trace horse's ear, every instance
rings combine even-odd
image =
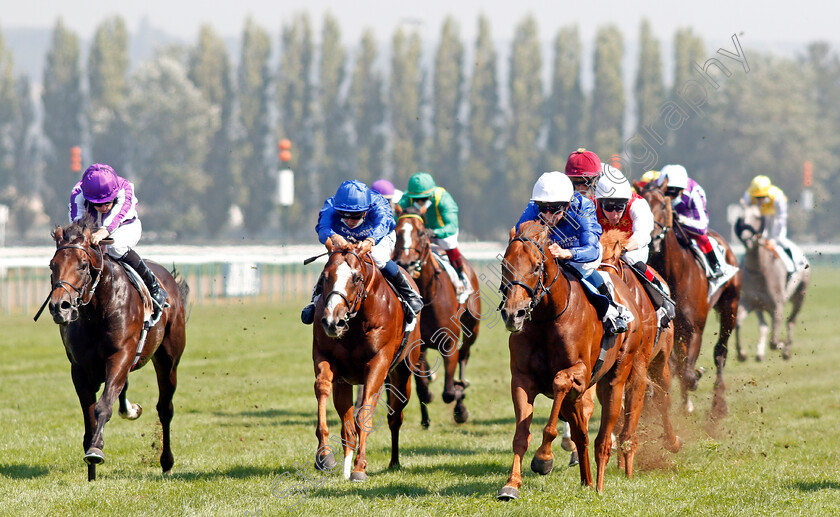
[[[515,227],[512,227],[509,232],[509,242],[511,242],[514,238],[516,235],[516,231]]]
[[[663,182],[662,185],[660,185],[659,189],[663,192],[665,192],[667,188],[668,184],[668,178],[666,177]]]
[[[86,242],[89,242],[91,238],[92,233],[90,227],[86,225],[83,229],[82,233],[84,237]]]
[[[59,241],[63,239],[63,228],[60,226],[56,226],[56,227],[51,234],[52,238],[58,243]]]
[[[403,213],[403,209],[401,205],[399,203],[395,203],[394,206],[394,210],[395,214],[399,217]]]

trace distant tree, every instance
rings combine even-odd
[[[296,218],[320,209],[323,199],[321,195],[320,172],[313,166],[313,145],[315,89],[312,80],[312,73],[314,57],[311,23],[308,14],[297,14],[282,30],[281,53],[277,84],[277,98],[280,114],[280,126],[277,136],[281,138],[287,138],[293,143],[293,158],[291,164],[295,172],[295,205],[289,217]]]
[[[507,156],[505,189],[506,195],[499,210],[507,221],[514,219],[530,197],[532,187],[540,172],[538,168],[540,155],[538,139],[543,118],[542,60],[536,19],[529,15],[516,26],[513,40],[509,71],[510,115],[508,126]]]
[[[392,156],[394,171],[394,182],[397,188],[404,188],[410,176],[418,171],[421,163],[419,144],[423,138],[422,115],[421,111],[422,79],[420,66],[421,46],[420,36],[416,32],[406,35],[402,28],[398,28],[392,39],[392,48],[390,94],[391,129],[393,136],[393,149]]]
[[[384,132],[386,113],[386,104],[383,95],[384,79],[381,71],[377,69],[376,64],[378,58],[376,41],[372,30],[366,30],[362,36],[360,47],[355,58],[355,63],[348,101],[351,121],[355,138],[355,171],[353,175],[362,181],[371,182],[384,176],[385,141]]]
[[[493,44],[489,20],[483,14],[479,19],[475,46],[469,97],[468,154],[461,194],[459,216],[466,231],[483,237],[498,238],[494,225],[497,220],[497,204],[487,201],[507,199],[503,171],[503,157],[498,148],[501,132],[502,117],[497,70],[497,54]]]
[[[323,175],[321,196],[338,186],[342,180],[356,177],[350,157],[348,104],[342,95],[347,73],[346,51],[341,41],[341,33],[338,21],[334,15],[327,14],[324,19],[321,41],[321,52],[319,68],[319,122],[316,134],[319,136],[318,166]]]
[[[172,232],[181,238],[204,234],[210,230],[202,207],[206,202],[207,191],[211,186],[211,179],[203,168],[213,138],[220,126],[219,108],[212,105],[187,77],[187,71],[181,63],[169,57],[160,57],[140,65],[132,77],[127,109],[131,140],[134,144],[132,158],[135,173],[132,179],[137,189],[144,226],[148,230],[167,233]]]
[[[435,65],[432,110],[432,130],[431,171],[457,199],[460,199],[466,182],[463,174],[461,161],[463,124],[460,117],[462,107],[464,74],[463,69],[464,50],[459,34],[458,23],[451,17],[447,17],[442,27],[441,36],[435,59]]]
[[[561,170],[569,154],[580,146],[588,145],[584,141],[586,101],[581,84],[581,41],[577,26],[561,28],[554,40],[554,60],[552,86],[546,109],[548,133],[546,148],[546,162],[541,168],[547,170]]]
[[[255,236],[268,225],[267,215],[273,210],[273,195],[276,190],[276,183],[269,174],[270,169],[268,156],[273,148],[272,137],[275,133],[270,115],[273,104],[271,96],[272,73],[270,67],[271,44],[269,34],[254,22],[252,18],[248,18],[243,29],[241,53],[238,70],[239,123],[242,129],[242,135],[238,145],[237,155],[240,166],[238,170],[241,174],[236,182],[242,189],[238,201],[242,209],[245,228],[251,236]]]
[[[46,158],[46,166],[41,193],[46,212],[54,222],[64,222],[67,217],[67,205],[71,188],[79,180],[80,174],[69,171],[70,155],[70,148],[82,144],[82,126],[83,98],[81,90],[81,75],[78,37],[66,28],[63,22],[60,18],[53,31],[51,43],[47,55],[42,84],[43,120],[43,128],[44,134],[51,144],[51,149]]]
[[[210,104],[220,111],[220,126],[213,136],[204,166],[210,182],[205,194],[205,201],[201,206],[207,225],[207,233],[211,236],[217,235],[227,222],[230,208],[233,203],[235,190],[234,176],[232,170],[233,147],[231,141],[234,95],[231,77],[231,66],[225,43],[209,25],[200,28],[198,45],[192,51],[189,61],[189,78]]]
[[[636,134],[649,140],[650,136],[642,127],[646,125],[654,125],[658,120],[662,106],[665,101],[662,64],[659,41],[654,37],[649,20],[645,19],[641,24],[640,35],[640,41],[639,62],[634,90],[636,106]],[[642,173],[646,171],[637,171]]]
[[[19,131],[20,109],[14,74],[14,62],[12,53],[5,46],[5,42],[2,33],[0,33],[0,203],[7,202],[17,193],[7,192],[5,187],[13,184],[15,175],[15,135]]]
[[[611,162],[611,157],[621,152],[625,102],[625,97],[621,69],[623,50],[622,35],[615,25],[600,27],[596,35],[594,62],[594,83],[592,97],[589,144],[585,146],[596,152],[604,162]]]
[[[127,78],[129,65],[128,50],[128,36],[124,21],[118,16],[103,21],[96,30],[87,65],[90,104],[88,115],[91,133],[91,154],[89,162],[110,163],[117,171],[126,172],[128,145],[124,110],[128,91]]]
[[[702,38],[694,34],[690,28],[683,28],[676,31],[674,38],[674,81],[668,98],[683,111],[683,120],[677,129],[668,131],[669,135],[662,165],[669,163],[679,163],[685,166],[696,179],[705,182],[702,164],[709,149],[704,139],[707,132],[706,128],[708,111],[700,107],[700,113],[692,110],[679,96],[690,80],[698,78],[693,68],[695,63],[702,64],[706,59]]]

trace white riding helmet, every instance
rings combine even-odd
[[[686,169],[682,165],[674,164],[670,164],[663,167],[660,174],[660,179],[667,178],[668,182],[668,187],[684,189],[687,187],[688,177]]]
[[[533,189],[531,200],[537,202],[570,202],[574,193],[574,188],[570,179],[563,173],[556,171],[543,173],[537,181]]]
[[[617,169],[605,163],[603,171],[596,185],[595,192],[596,199],[629,199],[632,195],[632,189],[629,182],[623,174]]]

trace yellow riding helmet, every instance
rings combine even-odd
[[[752,181],[748,190],[750,196],[754,198],[757,197],[763,197],[768,196],[772,183],[770,179],[765,175],[757,175]]]

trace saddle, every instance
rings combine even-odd
[[[725,257],[726,251],[723,245],[717,239],[710,235],[709,239],[712,245],[713,251],[717,258],[721,268],[722,274],[719,278],[711,279],[712,269],[705,255],[694,240],[690,241],[689,249],[693,252],[694,257],[703,269],[709,285],[708,294],[708,300],[716,293],[718,289],[731,279],[739,270],[739,268],[728,263]]]
[[[464,283],[459,277],[458,273],[450,262],[448,256],[439,248],[433,248],[431,255],[444,270],[450,278],[454,286],[461,284],[463,285],[463,290],[458,295],[459,304],[464,304],[473,292],[472,285],[468,282]]]
[[[115,261],[122,266],[126,273],[130,282],[138,292],[141,298],[143,307],[143,325],[136,353],[131,368],[132,371],[139,361],[148,331],[159,321],[162,314],[162,310],[156,308],[153,303],[151,294],[140,276],[136,271],[127,264],[121,261]]]

